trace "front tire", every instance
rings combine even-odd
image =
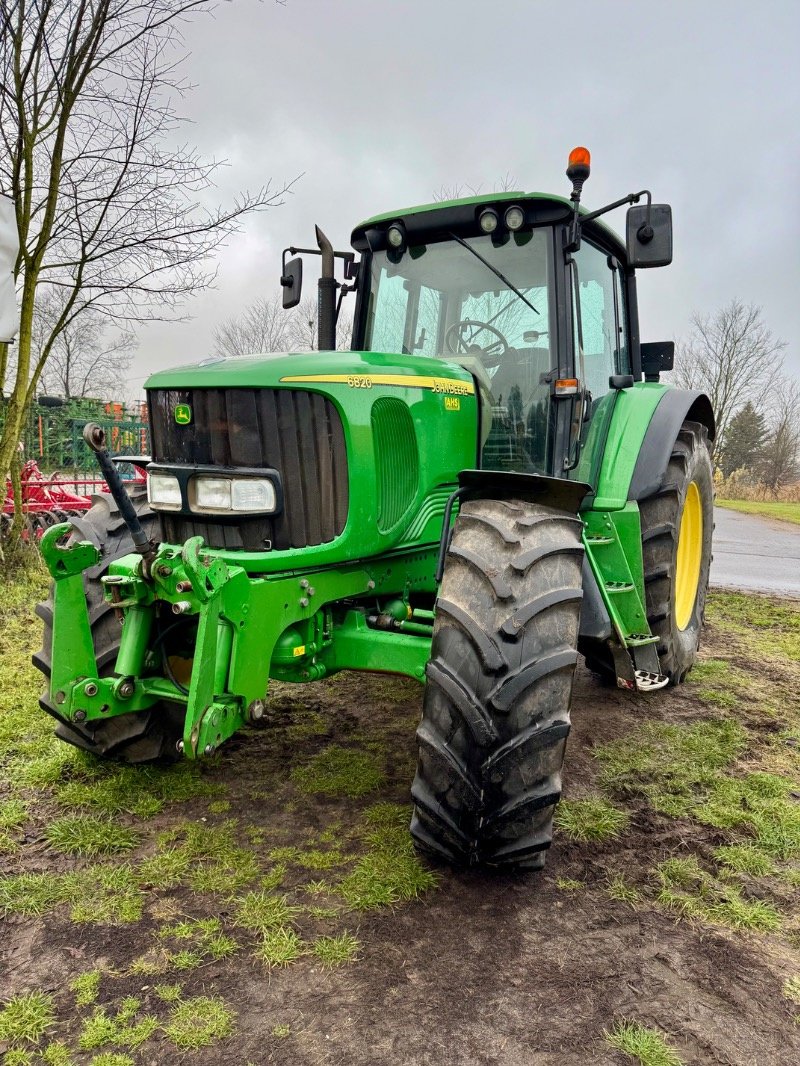
[[[570,723],[570,707],[582,589],[581,523],[578,518],[537,504],[480,500],[465,503],[456,522],[437,607],[421,724],[418,730],[419,762],[411,793],[415,804],[410,832],[421,849],[458,866],[486,865],[511,869],[537,869],[544,865],[544,853],[551,843],[553,814],[561,792],[561,771]]]
[[[50,598],[36,607],[36,612],[43,621],[43,648],[32,656],[33,664],[49,679],[39,705],[58,722],[55,732],[60,739],[102,758],[129,763],[140,763],[177,757],[176,743],[181,738],[184,716],[183,708],[160,703],[148,710],[121,715],[82,726],[65,719],[51,699],[49,683],[52,659],[53,601],[51,588]],[[104,494],[95,497],[93,505],[79,521],[83,529],[76,539],[93,538],[102,551],[100,562],[83,574],[86,598],[97,664],[101,676],[108,676],[115,666],[120,644],[121,628],[113,608],[104,598],[101,578],[108,570],[110,563],[134,550],[132,538],[111,496]],[[157,518],[149,508],[143,492],[132,498],[145,533],[157,535]]]

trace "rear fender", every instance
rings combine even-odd
[[[628,499],[634,501],[645,499],[655,494],[661,489],[675,441],[684,421],[698,422],[706,426],[710,441],[715,439],[715,418],[709,397],[700,392],[671,389],[665,392],[653,415],[641,444],[628,491]]]

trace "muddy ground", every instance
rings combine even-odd
[[[269,968],[249,951],[248,934],[234,928],[236,891],[196,892],[186,885],[147,892],[141,919],[125,923],[77,924],[63,905],[36,917],[12,913],[1,920],[0,1001],[34,988],[54,996],[57,1020],[47,1038],[64,1040],[75,1063],[89,1063],[96,1052],[78,1050],[80,1027],[94,1009],[133,994],[158,1015],[153,989],[158,981],[180,979],[184,996],[220,996],[236,1015],[232,1035],[201,1050],[179,1051],[158,1031],[139,1047],[125,1051],[135,1063],[344,1064],[563,1066],[631,1062],[605,1042],[602,1033],[618,1019],[632,1019],[663,1032],[684,1063],[776,1066],[800,1062],[800,1029],[794,1019],[800,1009],[781,992],[787,979],[800,973],[800,956],[790,894],[781,900],[790,931],[757,933],[680,920],[652,899],[652,869],[666,858],[695,853],[702,858],[727,835],[693,821],[653,813],[644,797],[625,799],[631,821],[619,839],[600,844],[578,843],[558,835],[544,873],[511,877],[436,869],[439,886],[396,906],[352,911],[328,892],[331,916],[298,918],[302,936],[348,931],[361,942],[354,961],[326,970],[314,955],[303,955],[289,965]],[[267,870],[266,848],[324,839],[347,843],[363,812],[380,800],[406,805],[415,756],[414,728],[420,712],[421,689],[403,680],[350,675],[300,690],[282,688],[270,726],[235,738],[203,772],[205,781],[221,785],[218,796],[171,803],[150,817],[117,816],[143,833],[133,860],[152,854],[162,831],[202,817],[210,827],[235,819],[237,839],[252,847]],[[581,666],[577,676],[564,796],[578,798],[597,793],[595,747],[626,735],[643,719],[690,722],[713,712],[699,700],[695,686],[637,699],[605,686]],[[165,976],[130,973],[131,962],[147,950],[166,920],[217,916],[241,944],[235,955]],[[353,798],[299,792],[290,770],[331,745],[362,746],[385,763],[386,781],[367,795]],[[80,868],[86,861],[54,852],[43,833],[54,812],[52,791],[42,790],[40,810],[28,788],[29,821],[0,865],[4,873]],[[772,685],[776,668],[759,665],[729,634],[711,626],[703,655],[728,658],[757,682]],[[97,968],[105,972],[96,1004],[78,1009],[68,986],[77,974]],[[291,866],[279,891],[298,902],[310,878],[331,879],[331,871],[311,872]],[[609,898],[608,881],[618,872],[644,892],[642,902],[623,902]],[[315,728],[304,732],[304,706],[310,710]],[[751,711],[742,704],[736,711],[746,720]]]

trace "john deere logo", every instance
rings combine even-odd
[[[192,417],[191,407],[187,404],[178,404],[174,409],[174,416],[175,422],[179,425],[187,425],[191,423]]]

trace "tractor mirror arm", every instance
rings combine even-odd
[[[566,252],[576,252],[580,246],[582,224],[592,221],[609,212],[625,205],[638,203],[643,196],[647,198],[647,218],[645,224],[640,228],[639,239],[646,243],[652,236],[650,223],[651,194],[649,190],[642,190],[636,193],[631,193],[607,205],[587,214],[579,215],[577,211],[577,205],[570,231]]]

